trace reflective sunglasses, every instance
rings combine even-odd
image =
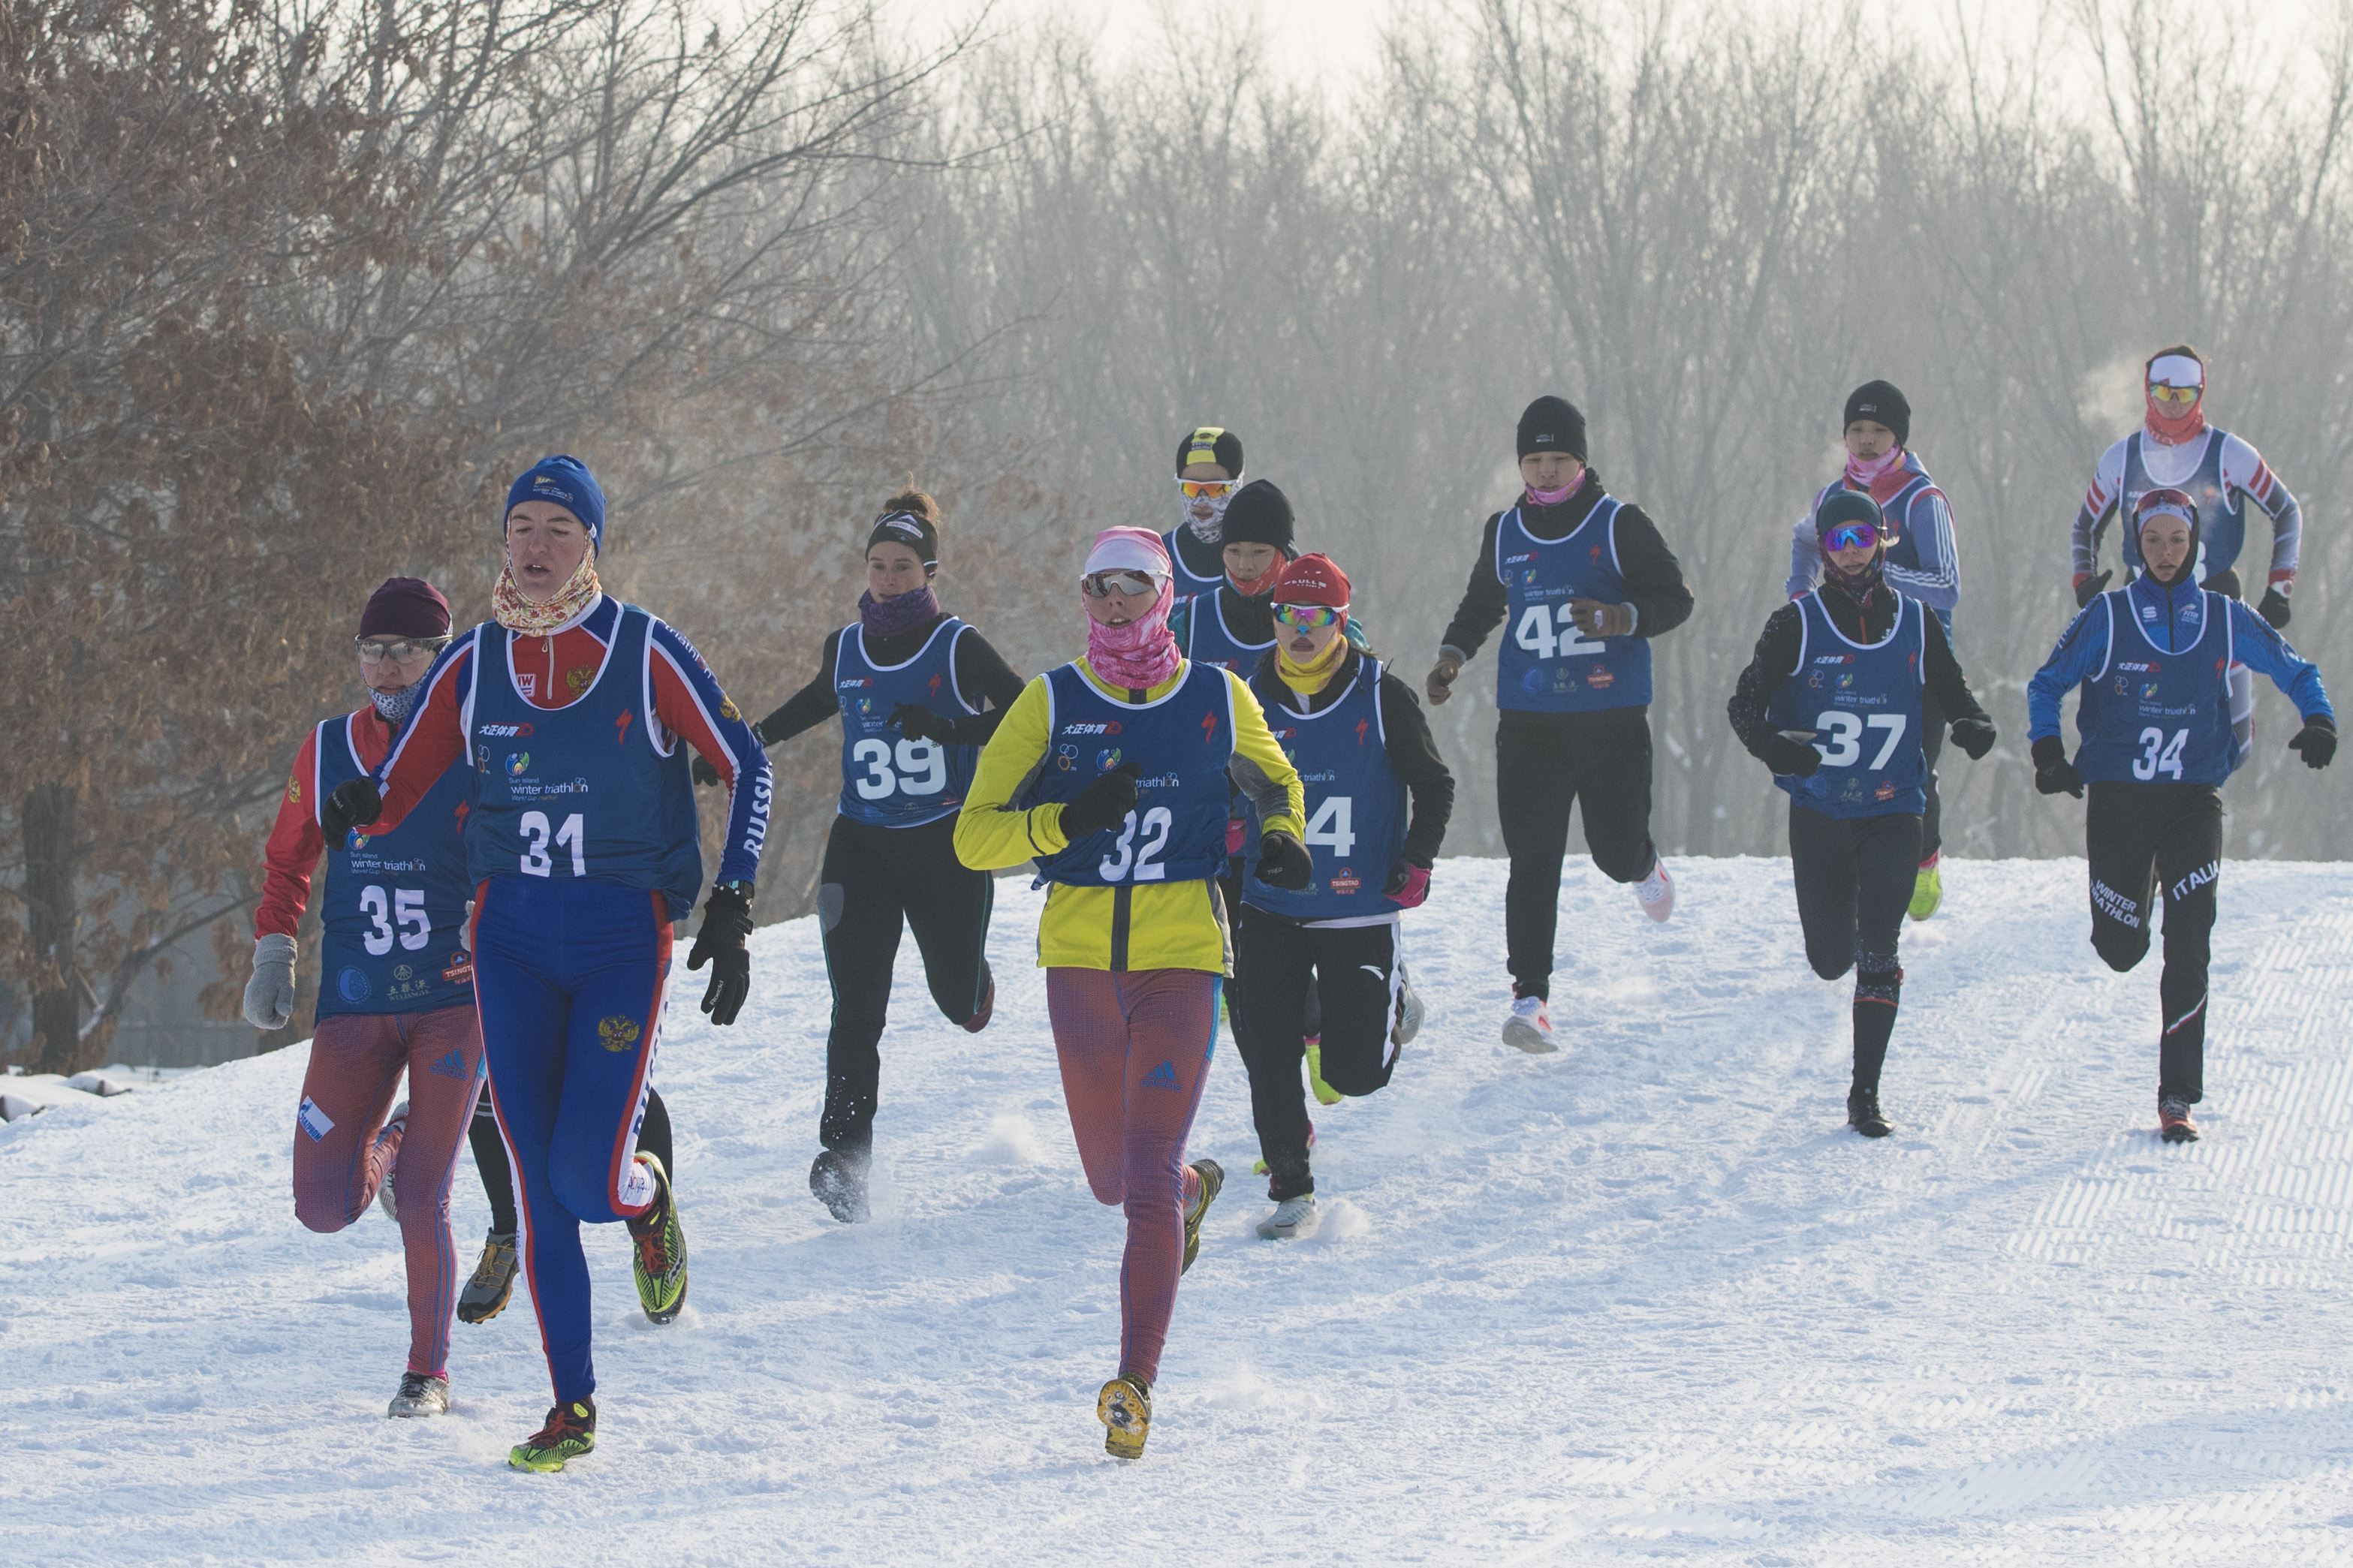
[[[1277,604],[1273,608],[1273,617],[1285,626],[1297,629],[1315,629],[1333,626],[1340,620],[1345,613],[1341,608],[1323,605]]]
[[[1149,574],[1130,570],[1115,570],[1097,573],[1082,576],[1082,587],[1088,595],[1100,598],[1115,594],[1131,596],[1156,595],[1158,583]]]
[[[2161,384],[2152,384],[2147,389],[2150,396],[2158,402],[2185,407],[2197,400],[2202,391],[2202,387],[2197,386],[2178,387]]]
[[[1872,523],[1862,521],[1836,524],[1820,537],[1822,545],[1828,552],[1861,547],[1875,547],[1882,542],[1879,529]]]
[[[1182,494],[1188,499],[1214,499],[1224,496],[1236,487],[1239,481],[1232,479],[1205,480],[1185,479],[1180,478],[1176,481]]]
[[[361,660],[367,664],[376,664],[388,659],[397,662],[405,662],[417,658],[437,656],[452,639],[448,636],[419,639],[372,640],[358,637],[353,639]]]

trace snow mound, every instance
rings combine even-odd
[[[754,1000],[735,1029],[710,1029],[686,976],[657,1074],[674,1113],[694,1287],[681,1322],[657,1331],[636,1312],[621,1226],[592,1228],[604,1447],[558,1478],[510,1474],[504,1449],[536,1426],[549,1399],[528,1304],[455,1334],[448,1419],[387,1423],[406,1335],[397,1234],[375,1210],[336,1237],[309,1235],[292,1217],[288,1170],[303,1047],[1,1127],[0,1560],[87,1563],[387,1561],[1456,1563],[2342,1563],[2353,1521],[2353,873],[2345,867],[2233,863],[2223,876],[2202,1143],[2168,1148],[2154,1136],[2157,960],[2119,977],[2089,952],[2081,862],[1947,863],[1945,910],[1907,932],[1905,999],[1883,1089],[1897,1134],[1873,1145],[1843,1130],[1848,992],[1806,969],[1782,860],[1683,861],[1673,921],[1658,928],[1580,858],[1564,875],[1555,1057],[1502,1046],[1501,864],[1446,861],[1407,940],[1429,1019],[1384,1094],[1316,1111],[1322,1228],[1307,1242],[1265,1243],[1244,1075],[1221,1046],[1193,1144],[1233,1171],[1181,1298],[1144,1463],[1107,1461],[1092,1402],[1116,1363],[1120,1216],[1090,1200],[1070,1141],[1033,952],[1037,894],[1004,882],[990,945],[999,989],[992,1026],[973,1037],[936,1016],[907,942],[887,1037],[873,1223],[838,1226],[807,1195],[829,1000],[812,921],[755,936]],[[455,1222],[468,1260],[487,1216],[470,1160],[460,1157]]]

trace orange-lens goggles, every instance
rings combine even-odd
[[[1181,492],[1187,499],[1214,499],[1227,495],[1238,482],[1230,479],[1208,480],[1193,480],[1178,479],[1177,482]]]
[[[2158,402],[2185,408],[2196,401],[2203,390],[2199,386],[2178,387],[2161,384],[2153,384],[2148,388],[2149,396]]]

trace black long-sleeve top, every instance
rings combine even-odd
[[[1681,626],[1692,613],[1694,600],[1677,561],[1653,522],[1639,506],[1621,502],[1615,521],[1618,563],[1637,616],[1633,636],[1651,638]],[[1457,610],[1441,640],[1468,661],[1509,611],[1508,595],[1496,571],[1496,539],[1503,510],[1485,521],[1480,554]],[[1589,468],[1577,492],[1556,506],[1544,507],[1524,497],[1518,506],[1524,526],[1537,540],[1556,541],[1575,531],[1607,493],[1599,475]]]
[[[942,714],[955,725],[952,745],[986,745],[1026,684],[977,630],[970,627],[958,640],[954,650],[953,674],[958,690],[986,697],[990,710],[977,715]],[[814,679],[753,727],[763,746],[773,747],[833,718],[840,711],[835,684],[839,632],[824,638],[819,669]],[[881,664],[898,664],[914,657],[945,617],[944,614],[909,632],[888,637],[867,637],[868,657]]]
[[[1777,731],[1766,714],[1774,693],[1798,670],[1803,646],[1802,605],[1794,600],[1776,610],[1767,621],[1727,706],[1732,728],[1750,753],[1763,760],[1767,742]],[[1923,612],[1926,635],[1925,683],[1949,723],[1968,718],[1990,722],[1951,650],[1942,624],[1933,613]],[[1899,595],[1882,584],[1860,601],[1841,584],[1826,581],[1818,591],[1833,626],[1850,639],[1866,644],[1881,642],[1893,629]]]
[[[1417,694],[1401,679],[1384,667],[1377,691],[1388,760],[1408,787],[1410,802],[1409,824],[1401,858],[1426,869],[1434,863],[1449,824],[1454,797],[1454,780],[1439,754]],[[1264,654],[1250,679],[1262,707],[1299,710],[1300,695],[1281,682],[1276,650]],[[1304,711],[1314,713],[1330,706],[1349,690],[1366,655],[1353,646],[1326,684],[1306,700]]]

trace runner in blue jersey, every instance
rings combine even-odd
[[[1610,497],[1588,462],[1584,416],[1558,396],[1543,396],[1527,405],[1516,431],[1523,496],[1485,522],[1480,556],[1424,687],[1433,705],[1446,701],[1461,669],[1497,625],[1506,623],[1498,658],[1497,808],[1511,868],[1506,896],[1507,963],[1515,997],[1502,1027],[1504,1042],[1535,1053],[1557,1048],[1548,1014],[1560,879],[1571,808],[1581,805],[1586,839],[1597,868],[1612,880],[1635,887],[1639,906],[1654,921],[1669,918],[1672,884],[1651,836],[1650,641],[1688,619],[1694,602],[1676,560],[1642,509]]]
[[[284,1028],[295,1010],[296,931],[322,861],[320,995],[291,1146],[296,1214],[308,1229],[332,1233],[350,1225],[385,1194],[401,1228],[410,1321],[409,1357],[388,1415],[421,1417],[447,1413],[449,1324],[459,1268],[448,1219],[454,1160],[474,1105],[482,1046],[471,984],[470,957],[460,942],[470,889],[459,834],[472,795],[466,769],[446,769],[405,826],[389,833],[327,835],[321,810],[334,787],[368,773],[384,755],[450,630],[449,608],[438,591],[418,578],[386,581],[368,601],[354,641],[370,702],[317,725],[300,746],[267,847],[263,894],[256,912],[254,971],[243,998],[246,1019],[262,1031]],[[405,1071],[407,1101],[393,1105]]]
[[[1867,492],[1881,509],[1887,546],[1884,572],[1889,588],[1923,604],[1936,616],[1949,641],[1960,589],[1960,574],[1949,502],[1909,446],[1912,410],[1903,393],[1885,380],[1872,380],[1850,393],[1843,412],[1842,438],[1849,457],[1841,478],[1819,490],[1793,532],[1787,591],[1793,600],[1812,590],[1821,577],[1821,553],[1813,521],[1822,502],[1839,489]],[[1928,920],[1941,904],[1942,807],[1936,770],[1946,731],[1931,693],[1921,730],[1926,768],[1920,862],[1909,909],[1913,920]]]
[[[1926,727],[1947,725],[1954,742],[1974,761],[1991,749],[1996,734],[1952,653],[1941,622],[1924,603],[1890,586],[1885,576],[1888,550],[1879,507],[1862,489],[1832,489],[1815,509],[1820,585],[1773,613],[1727,706],[1734,731],[1789,795],[1788,828],[1794,886],[1810,963],[1825,981],[1856,973],[1852,1008],[1852,1072],[1847,1103],[1848,1123],[1865,1137],[1883,1137],[1893,1130],[1879,1102],[1880,1079],[1901,1000],[1900,932],[1915,884],[1927,774]]]
[[[1221,426],[1202,425],[1181,438],[1176,456],[1179,523],[1161,537],[1171,560],[1176,600],[1213,592],[1225,576],[1223,521],[1231,500],[1241,486],[1244,468],[1243,447],[1237,434]]]
[[[913,489],[890,498],[867,534],[860,621],[828,636],[815,679],[754,727],[763,746],[773,746],[839,716],[842,725],[840,799],[819,874],[818,913],[833,998],[826,1094],[809,1187],[838,1220],[849,1224],[869,1218],[869,1175],[881,1070],[879,1050],[902,929],[913,931],[934,1005],[950,1022],[976,1034],[989,1022],[996,991],[984,952],[993,903],[993,878],[958,861],[953,833],[977,755],[1024,685],[978,630],[942,611],[935,590],[941,516],[933,497]],[[697,776],[716,784],[718,773],[698,763]]]
[[[2233,668],[2262,672],[2290,697],[2303,721],[2288,745],[2313,769],[2328,765],[2337,743],[2333,711],[2317,670],[2243,604],[2198,583],[2200,510],[2188,492],[2161,489],[2143,494],[2137,505],[2135,552],[2144,568],[2127,587],[2096,595],[2076,616],[2029,686],[2031,747],[2039,792],[2084,796],[2093,946],[2113,970],[2129,971],[2147,953],[2156,886],[2162,885],[2165,904],[2158,1099],[2160,1132],[2168,1142],[2198,1138],[2189,1110],[2201,1100],[2211,933],[2216,913],[2221,837],[2220,787],[2241,760],[2242,739],[2232,723]],[[2079,746],[2072,761],[2060,736],[2062,700],[2068,687],[2079,687]]]
[[[594,569],[605,523],[602,490],[576,458],[553,456],[527,469],[511,488],[504,521],[506,565],[494,590],[495,617],[452,643],[426,677],[424,692],[374,777],[350,780],[329,795],[327,826],[396,828],[451,763],[470,763],[475,797],[463,831],[473,894],[474,979],[497,1109],[520,1195],[522,1267],[538,1315],[556,1402],[542,1429],[510,1451],[515,1468],[548,1471],[594,1447],[596,1416],[589,1284],[578,1231],[582,1223],[627,1222],[641,1299],[657,1322],[682,1308],[688,1281],[685,1242],[667,1172],[636,1141],[672,969],[672,923],[690,915],[703,876],[686,747],[716,762],[733,791],[720,868],[687,968],[713,970],[701,1005],[716,1025],[732,1024],[748,992],[751,899],[768,816],[770,784],[765,756],[692,646],[646,611],[604,595]]]
[[[1233,1014],[1237,1044],[1250,1075],[1253,1112],[1275,1211],[1259,1223],[1259,1235],[1273,1240],[1306,1235],[1314,1228],[1314,1131],[1305,1110],[1301,1074],[1304,1002],[1319,1000],[1320,1077],[1340,1096],[1365,1096],[1385,1087],[1419,1027],[1421,1008],[1407,984],[1399,911],[1421,905],[1451,814],[1454,787],[1410,687],[1342,636],[1352,594],[1348,579],[1326,556],[1310,553],[1286,565],[1271,592],[1282,639],[1251,673],[1250,687],[1303,784],[1311,875],[1303,889],[1271,886],[1257,875],[1259,855],[1250,854],[1235,945],[1234,987],[1244,1002]],[[1246,835],[1254,851],[1263,836]]]

